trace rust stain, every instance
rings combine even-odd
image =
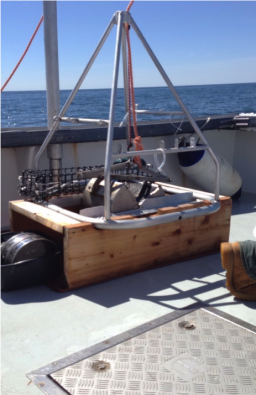
[[[74,157],[75,167],[79,167],[79,160],[77,148],[77,143],[72,143],[74,153]]]
[[[133,239],[136,240],[137,236],[138,235],[134,235]]]

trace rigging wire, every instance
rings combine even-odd
[[[7,80],[4,84],[1,89],[1,93],[3,91],[15,73],[21,63],[27,52],[38,30],[44,18],[44,16],[42,16],[28,44],[19,61],[14,69]]]

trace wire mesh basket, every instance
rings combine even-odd
[[[82,193],[84,189],[85,185],[85,180],[77,180],[77,172],[82,168],[62,168],[55,170],[24,170],[19,178],[19,182],[18,190],[20,195],[31,199],[38,202],[42,201],[46,201],[52,197],[56,197]],[[86,167],[83,167],[82,170],[90,170]]]
[[[99,166],[63,168],[55,170],[24,170],[19,178],[19,182],[18,190],[20,195],[35,202],[41,202],[49,200],[51,198],[82,193],[89,179],[93,178],[104,177],[104,165]],[[136,180],[154,182],[158,180],[171,180],[160,173],[157,173],[147,167],[138,168],[139,166],[126,162],[126,164],[122,163],[112,165],[110,169],[110,178],[116,180],[126,182],[130,182]]]

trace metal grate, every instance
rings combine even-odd
[[[255,333],[204,310],[196,310],[184,316],[161,325],[83,360],[59,370],[49,375],[68,393],[74,395],[143,395],[200,394],[256,394],[256,340]],[[186,331],[186,327],[191,329]]]

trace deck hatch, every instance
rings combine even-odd
[[[104,395],[124,394],[135,395],[186,393],[215,394],[231,394],[256,393],[256,359],[254,353],[256,349],[256,338],[254,333],[238,326],[204,310],[200,309],[148,331],[120,344],[52,374],[51,377],[69,393],[73,395],[79,395],[84,393],[91,395],[103,390]],[[93,368],[98,365],[102,365],[102,370]],[[184,330],[187,326],[191,330]]]
[[[192,310],[183,316],[184,312],[174,312],[117,337],[110,339],[83,352],[77,353],[77,357],[70,356],[60,361],[55,364],[55,371],[49,371],[45,386],[40,388],[46,394],[57,394],[66,393],[74,395],[93,395],[97,394],[108,395],[151,395],[155,394],[162,395],[181,393],[192,394],[256,394],[256,342],[255,329],[249,325],[243,326],[239,320],[230,320],[230,316],[223,318],[224,314],[211,308]],[[185,330],[181,324],[185,322],[192,322],[194,326],[193,330]],[[47,391],[47,382],[56,387],[56,392]],[[32,371],[29,377],[36,383],[35,376]],[[45,382],[39,374],[40,382]],[[136,333],[136,329],[138,334],[131,336],[131,332]],[[58,366],[66,366],[58,370]],[[42,370],[47,373],[47,367]]]

